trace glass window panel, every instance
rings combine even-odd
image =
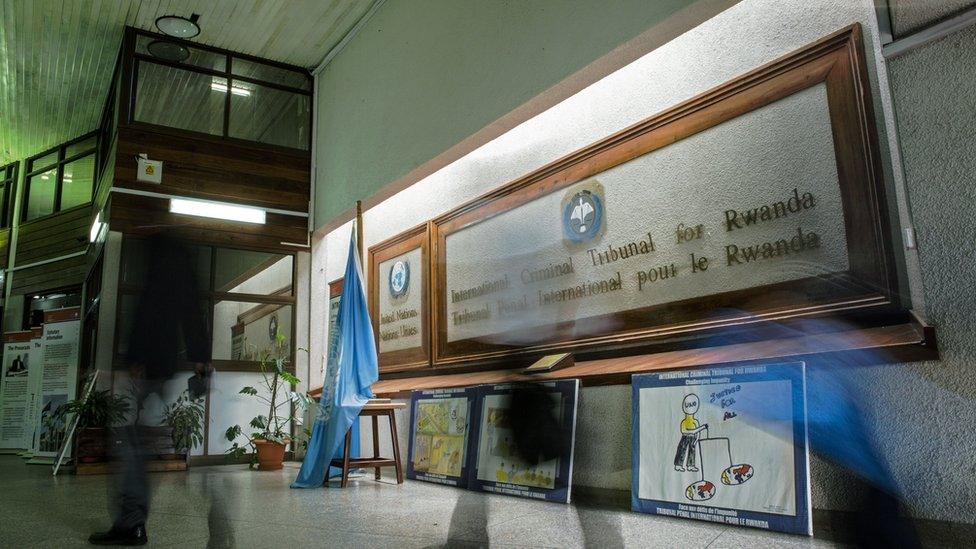
[[[27,207],[24,220],[30,220],[54,213],[56,185],[56,170],[53,169],[46,172],[28,178],[28,186]]]
[[[133,319],[138,300],[138,295],[121,295],[119,309],[117,319],[117,356],[122,358],[126,356],[128,352],[128,345],[133,323]]]
[[[274,66],[238,58],[232,58],[232,74],[237,75],[300,89],[307,90],[311,90],[311,80],[308,75],[298,72]]]
[[[67,146],[65,154],[65,160],[75,155],[94,150],[97,144],[97,136],[92,136],[84,140]]]
[[[131,334],[133,329],[134,319],[140,298],[140,294],[122,294],[117,321],[117,345],[116,349],[118,359],[124,361],[128,353]],[[199,307],[204,316],[203,319],[205,327],[209,325],[209,302],[201,301]],[[186,350],[184,345],[180,351],[180,360],[185,360],[185,356]]]
[[[136,52],[142,54],[166,60],[205,68],[222,72],[226,71],[226,56],[218,53],[186,46],[175,42],[155,37],[139,35],[136,42]]]
[[[227,86],[221,87],[215,84],[214,77],[181,69],[145,62],[138,62],[138,69],[135,114],[135,120],[148,123],[217,135],[223,135],[224,98]]]
[[[146,242],[143,238],[127,237],[123,240],[122,261],[122,273],[121,277],[124,284],[138,286],[144,283],[146,266]],[[196,260],[198,284],[201,290],[208,290],[210,282],[211,262],[210,256],[211,248],[207,246],[186,245],[187,250],[196,256]]]
[[[215,291],[268,295],[292,295],[293,256],[255,251],[217,248],[215,263]]]
[[[275,355],[275,334],[281,334],[284,338],[282,350],[283,356],[290,357],[292,334],[292,305],[227,301],[220,301],[215,304],[213,314],[213,333],[212,359],[217,360],[236,360],[257,361],[267,354]]]
[[[79,205],[87,203],[91,201],[93,188],[95,156],[91,154],[75,161],[65,164],[63,170],[63,181],[61,199],[61,209],[64,210]]]
[[[42,169],[53,165],[57,163],[59,158],[57,150],[44,156],[31,161],[28,171],[33,172],[39,169]]]
[[[220,371],[212,379],[210,407],[208,452],[211,456],[224,454],[233,445],[224,435],[227,429],[235,425],[240,425],[246,434],[253,431],[248,424],[256,415],[268,415],[268,406],[262,400],[252,396],[240,395],[239,391],[246,386],[254,387],[262,397],[270,398],[270,389],[265,385],[262,373],[250,372]],[[275,402],[282,402],[285,397],[287,388],[280,388]],[[242,436],[237,439],[238,444],[244,442],[246,437]],[[285,412],[284,407],[278,412]]]
[[[229,135],[237,138],[305,150],[309,148],[310,123],[309,112],[309,97],[241,81],[232,81],[232,90]]]
[[[12,193],[13,183],[10,181],[5,181],[0,187],[0,209],[0,227],[6,228],[10,222],[8,214],[9,214],[10,200]]]

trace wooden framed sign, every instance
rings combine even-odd
[[[424,224],[369,248],[369,294],[370,314],[377,343],[380,372],[392,372],[427,367],[430,363],[429,347],[428,258],[429,231],[428,224]]]
[[[639,348],[669,337],[766,321],[853,310],[897,310],[896,284],[870,92],[861,45],[861,28],[856,24],[578,151],[432,221],[433,362],[438,368],[563,351],[597,351],[625,346]],[[409,248],[402,247],[384,257],[400,256]]]

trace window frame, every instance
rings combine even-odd
[[[89,156],[93,157],[93,167],[91,191],[88,201],[68,208],[72,209],[90,205],[93,199],[99,174],[98,157],[100,148],[99,131],[97,129],[29,157],[25,161],[24,187],[23,198],[20,210],[20,224],[28,223],[44,219],[62,212],[62,200],[64,169],[65,165]],[[51,170],[56,169],[55,182],[54,203],[52,212],[31,219],[27,219],[30,197],[31,178]],[[66,156],[67,149],[73,145],[95,137],[94,147]],[[38,167],[34,166],[34,162],[53,153],[57,153],[57,160],[53,163],[46,164]]]
[[[123,47],[123,96],[124,109],[120,109],[120,122],[129,126],[156,129],[199,137],[244,144],[292,153],[311,154],[311,131],[314,113],[314,79],[307,69],[300,67],[167,36],[127,26]],[[140,63],[149,63],[225,79],[229,90],[223,98],[222,130],[219,135],[135,120]],[[308,97],[308,134],[303,148],[291,147],[230,136],[230,126],[232,95],[229,91],[236,81],[244,82]],[[168,41],[185,47],[220,55],[224,57],[224,70],[212,69],[183,62],[167,60],[137,52],[137,42],[140,37]],[[305,77],[308,83],[308,90],[267,80],[234,74],[232,62],[236,59],[289,71]]]
[[[14,201],[16,194],[17,183],[19,172],[19,161],[15,161],[0,167],[0,184],[3,188],[0,192],[0,230],[8,229],[12,226]]]
[[[295,292],[297,281],[296,252],[281,250],[272,251],[228,246],[182,239],[183,244],[209,249],[209,280],[206,288],[200,290],[201,301],[207,305],[207,346],[212,350],[214,329],[214,309],[219,302],[226,301],[285,306],[291,306],[291,333],[289,340],[287,372],[295,374],[297,303]],[[291,257],[291,291],[289,296],[275,293],[265,295],[240,293],[216,290],[216,275],[217,249],[266,252]],[[126,296],[138,296],[143,286],[124,281],[124,269],[127,264],[127,242],[145,240],[140,236],[126,234],[123,239],[120,254],[116,308],[116,319],[121,319],[123,302]],[[260,372],[260,361],[212,359],[213,367],[220,371],[245,372]],[[126,369],[125,358],[119,351],[120,336],[122,335],[123,323],[117,320],[115,324],[115,332],[112,345],[113,369]],[[189,364],[178,365],[178,370],[190,370]]]

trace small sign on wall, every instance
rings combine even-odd
[[[149,160],[147,154],[139,154],[137,161],[138,166],[137,171],[137,180],[142,182],[161,184],[163,163],[164,162],[156,160]]]

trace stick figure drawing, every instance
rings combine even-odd
[[[692,393],[685,396],[682,402],[682,409],[685,415],[684,419],[680,422],[679,429],[682,436],[678,443],[674,461],[675,470],[681,472],[688,471],[697,472],[696,459],[699,433],[707,428],[707,424],[701,426],[695,416],[700,406],[699,398],[696,394]]]
[[[728,437],[713,437],[709,435],[708,424],[701,424],[696,417],[700,404],[699,397],[692,392],[683,398],[681,406],[685,415],[679,426],[681,435],[674,458],[674,469],[679,472],[699,472],[698,457],[701,453],[701,443],[714,441],[725,445],[729,466],[721,472],[721,484],[732,486],[744,483],[754,475],[754,468],[748,464],[734,464],[732,458],[731,443]],[[704,465],[702,462],[700,480],[688,485],[685,492],[686,498],[693,501],[704,501],[712,498],[716,491],[716,485],[705,479]],[[703,430],[705,435],[701,436]]]

